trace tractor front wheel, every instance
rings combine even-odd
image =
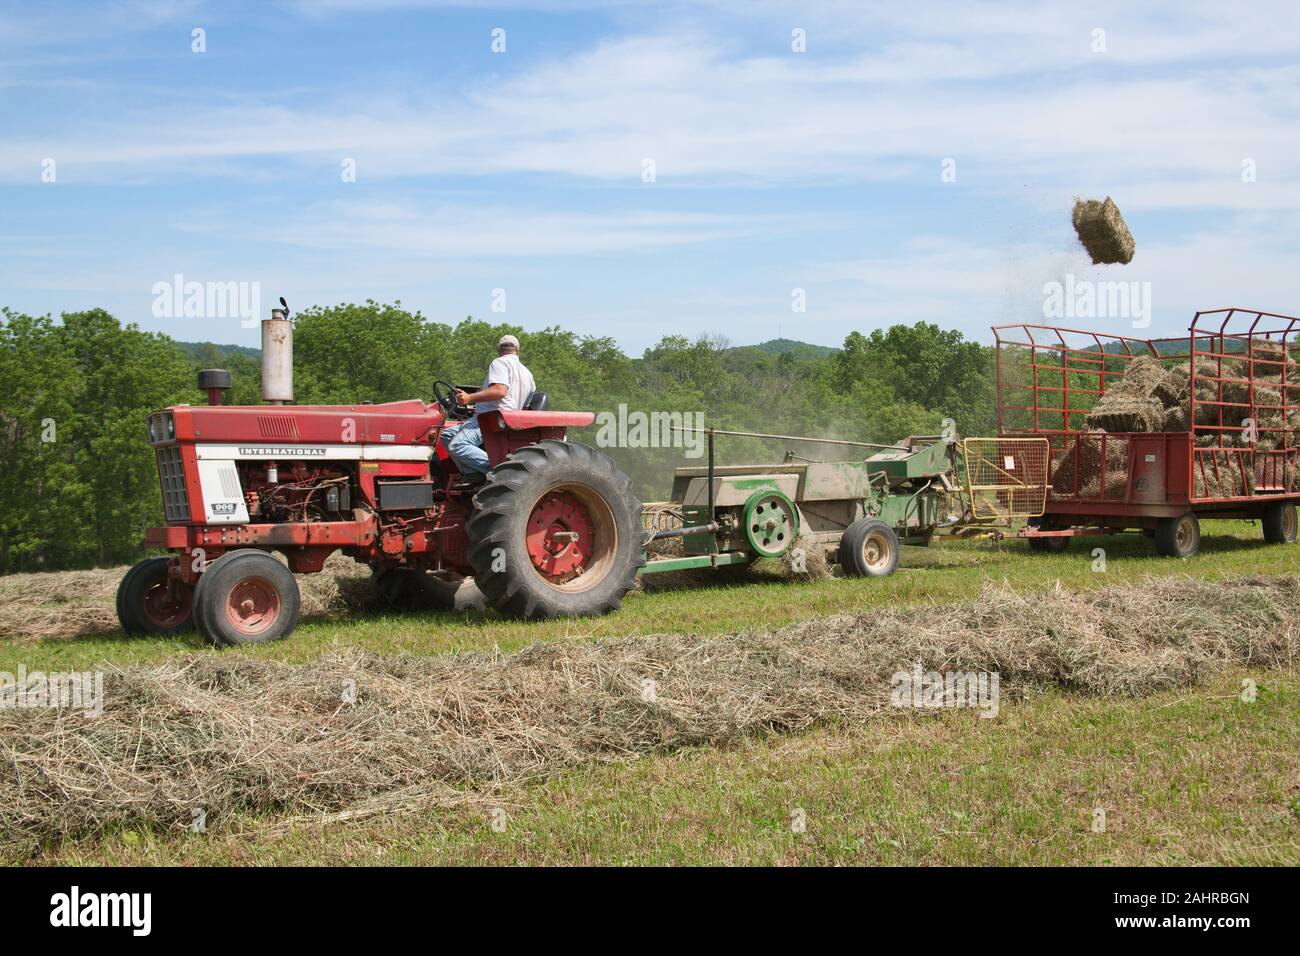
[[[854,522],[845,530],[839,545],[839,562],[845,575],[855,577],[871,577],[888,576],[896,570],[900,556],[900,542],[894,529],[878,519],[864,518]]]
[[[167,555],[145,559],[133,566],[120,582],[116,597],[117,616],[124,632],[134,635],[174,635],[194,628],[192,613],[193,588],[180,580],[172,581],[169,576],[169,569],[173,559]]]
[[[517,450],[488,473],[486,484],[475,494],[473,510],[466,526],[474,580],[489,605],[507,617],[537,619],[605,614],[619,608],[622,597],[635,586],[636,572],[643,562],[641,508],[628,479],[608,457],[582,444],[547,439]]]
[[[264,643],[286,637],[297,625],[302,605],[296,581],[287,566],[268,553],[253,549],[242,549],[229,552],[217,559],[200,577],[194,596],[194,615],[199,630],[208,641],[217,646]]]

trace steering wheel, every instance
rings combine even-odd
[[[471,413],[470,408],[457,403],[455,397],[456,387],[443,380],[435,380],[432,387],[435,399],[449,419],[467,419]]]

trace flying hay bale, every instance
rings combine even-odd
[[[1109,196],[1103,201],[1076,199],[1072,216],[1075,231],[1094,264],[1126,264],[1132,261],[1135,250],[1135,241],[1117,206]]]
[[[491,652],[429,657],[342,652],[294,666],[251,655],[189,655],[155,665],[107,669],[102,715],[50,708],[0,708],[0,857],[19,859],[59,840],[131,825],[184,834],[201,806],[211,827],[240,827],[239,814],[301,814],[325,821],[501,798],[502,789],[545,778],[565,768],[805,730],[828,722],[857,727],[890,712],[894,675],[915,669],[999,674],[1002,703],[1059,688],[1088,695],[1135,697],[1197,684],[1231,667],[1290,667],[1300,654],[1300,581],[1293,577],[1240,577],[1214,581],[1165,576],[1091,591],[1021,591],[989,586],[973,601],[818,618],[775,630],[712,636],[677,634],[540,643],[511,654]]]

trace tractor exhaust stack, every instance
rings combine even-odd
[[[285,300],[280,298],[281,308],[272,309],[271,319],[262,320],[262,398],[269,404],[282,404],[293,401],[293,326],[289,318],[289,310]]]

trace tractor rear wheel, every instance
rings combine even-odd
[[[628,479],[608,457],[582,444],[547,439],[517,450],[488,473],[486,484],[475,494],[473,510],[466,526],[474,579],[489,604],[506,617],[538,619],[602,614],[617,610],[624,595],[635,586],[637,569],[643,564],[641,506]]]
[[[170,635],[192,630],[194,626],[192,614],[193,588],[182,581],[169,581],[169,569],[173,559],[167,555],[145,559],[133,566],[122,579],[116,594],[116,609],[118,618],[124,632],[134,635]]]
[[[1297,513],[1295,505],[1288,501],[1272,502],[1266,509],[1262,517],[1263,538],[1268,543],[1294,543],[1297,539]]]
[[[840,541],[838,557],[844,575],[855,577],[871,577],[888,576],[896,570],[900,556],[900,544],[896,532],[888,525],[878,519],[864,518],[853,522],[845,531]]]
[[[1187,558],[1195,555],[1199,550],[1200,538],[1199,521],[1195,513],[1190,511],[1179,517],[1159,519],[1155,535],[1156,550],[1162,555],[1172,557]]]
[[[256,549],[240,549],[223,554],[201,575],[194,596],[194,616],[199,630],[208,641],[217,646],[264,643],[286,637],[296,626],[300,617],[301,600],[297,583],[289,569],[272,555]]]

